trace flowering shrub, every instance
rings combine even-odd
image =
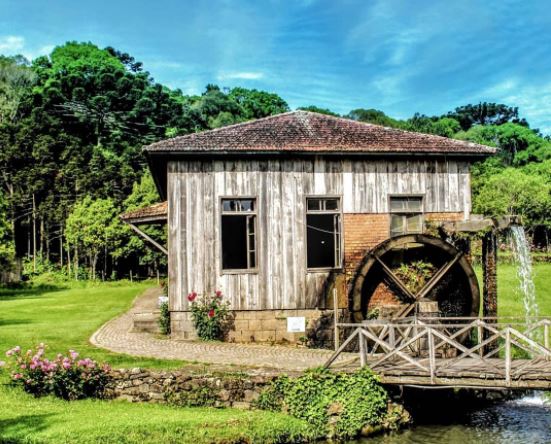
[[[51,394],[67,400],[72,400],[90,397],[101,397],[108,381],[109,365],[101,365],[89,358],[80,359],[77,352],[70,350],[67,356],[59,354],[52,360],[46,358],[45,353],[46,346],[42,343],[34,350],[28,350],[24,354],[18,345],[5,353],[10,360],[7,367],[11,367],[11,380],[18,385],[22,385],[25,391],[36,396],[41,396]]]
[[[192,318],[199,338],[206,340],[219,340],[223,339],[229,317],[229,301],[223,301],[223,295],[221,291],[216,291],[213,295],[209,296],[205,295],[199,299],[197,293],[193,292],[187,295],[188,300],[191,304],[191,308]]]

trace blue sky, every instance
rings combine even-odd
[[[358,107],[381,109],[395,118],[406,118],[418,111],[429,115],[443,113],[459,105],[481,101],[496,101],[519,107],[522,115],[545,133],[551,133],[551,9],[547,1],[473,0],[448,1],[400,0],[288,0],[246,1],[234,0],[182,1],[93,0],[0,0],[0,54],[22,53],[31,58],[50,51],[53,47],[68,40],[91,41],[102,47],[109,45],[129,53],[140,60],[157,81],[190,93],[200,93],[208,82],[230,87],[238,85],[278,92],[293,108],[313,104],[343,113]]]

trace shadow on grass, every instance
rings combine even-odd
[[[30,432],[35,433],[45,430],[49,425],[47,419],[50,417],[55,415],[52,414],[38,414],[34,415],[24,415],[13,417],[14,418],[0,420],[0,443],[15,443],[28,442],[24,439],[29,435]]]
[[[23,319],[0,319],[0,327],[11,325],[20,325],[27,324],[31,323],[31,321]]]
[[[45,285],[27,286],[20,288],[12,288],[0,287],[0,300],[13,300],[23,298],[27,298],[35,296],[40,296],[45,293],[56,292],[65,290],[69,287],[59,284],[61,285]]]

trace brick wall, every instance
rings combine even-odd
[[[368,251],[389,237],[390,219],[389,214],[344,214],[343,222],[344,240],[344,265],[346,276],[348,282],[352,279],[356,270],[366,253]]]

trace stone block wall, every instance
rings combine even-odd
[[[111,399],[122,399],[133,402],[169,403],[184,406],[200,406],[229,407],[249,409],[258,398],[260,394],[278,375],[267,373],[261,375],[235,374],[227,373],[223,375],[206,374],[192,374],[182,371],[152,371],[135,368],[129,369],[112,370],[106,396]]]
[[[333,322],[334,314],[333,310],[314,310],[257,310],[235,311],[227,337],[228,342],[246,343],[255,342],[284,343],[293,343],[304,342],[319,347],[333,347]],[[197,339],[190,312],[171,312],[171,319],[172,337],[179,339]],[[292,333],[287,331],[287,317],[305,317],[306,331],[299,333]],[[341,316],[344,310],[340,310]]]

